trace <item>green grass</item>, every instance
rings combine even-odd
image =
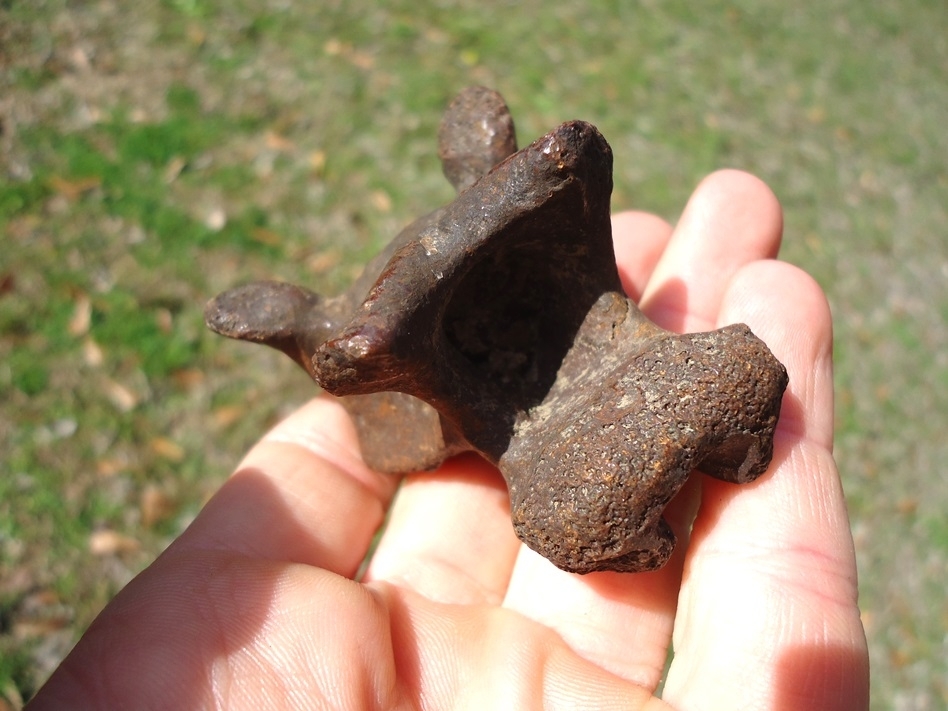
[[[872,649],[874,708],[939,706],[947,702],[941,583],[948,567],[943,521],[948,497],[942,477],[948,406],[948,192],[944,31],[948,10],[940,0],[905,3],[742,1],[542,4],[413,3],[277,3],[171,0],[143,5],[120,0],[107,12],[97,4],[41,0],[0,5],[0,241],[0,570],[0,696],[28,695],[57,657],[40,653],[42,638],[16,633],[29,595],[48,591],[66,611],[65,630],[77,635],[113,593],[177,534],[259,432],[309,392],[305,377],[276,355],[214,337],[202,328],[202,303],[219,290],[254,278],[282,278],[333,293],[407,221],[451,199],[436,156],[435,133],[443,106],[459,88],[475,82],[498,88],[512,106],[522,144],[573,117],[595,122],[613,146],[616,160],[614,207],[649,209],[673,220],[701,176],[726,165],[756,172],[774,188],[787,211],[784,257],[810,271],[828,291],[836,319],[838,456],[856,532],[863,606]],[[88,552],[89,535],[105,528],[139,541],[140,549],[103,557]],[[156,487],[170,503],[164,517],[145,523],[141,500]]]

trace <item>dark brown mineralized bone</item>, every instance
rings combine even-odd
[[[500,95],[479,87],[463,92],[448,109],[439,134],[444,172],[460,192],[455,201],[405,228],[345,294],[327,300],[300,287],[271,282],[251,284],[221,294],[206,306],[209,328],[226,336],[265,343],[288,353],[325,390],[340,397],[355,421],[366,463],[381,471],[400,473],[434,468],[457,451],[474,450],[499,467],[508,484],[514,528],[521,540],[565,570],[582,573],[598,570],[645,571],[664,565],[676,542],[661,513],[694,469],[736,484],[752,481],[767,469],[787,374],[765,345],[742,323],[707,333],[680,335],[655,327],[622,291],[612,246],[609,206],[613,153],[597,129],[586,122],[570,121],[517,153],[512,120]]]

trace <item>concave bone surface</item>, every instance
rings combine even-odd
[[[737,484],[753,480],[767,468],[787,371],[743,324],[704,334],[677,335],[657,328],[622,293],[612,248],[609,214],[612,156],[608,144],[591,124],[570,121],[514,155],[513,124],[498,94],[479,88],[464,92],[447,110],[440,134],[445,172],[461,192],[455,201],[405,228],[345,295],[326,300],[300,287],[267,282],[227,291],[207,305],[208,326],[224,335],[267,343],[286,352],[329,392],[340,395],[356,422],[367,463],[381,470],[401,472],[432,468],[455,452],[473,448],[499,467],[509,485],[514,528],[521,539],[563,569],[575,572],[651,570],[666,563],[675,539],[660,514],[694,468]],[[485,176],[482,171],[503,157]]]

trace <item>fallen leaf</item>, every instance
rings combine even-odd
[[[25,620],[19,620],[13,623],[12,628],[12,635],[15,639],[22,640],[32,639],[45,636],[51,633],[62,629],[68,624],[69,620],[63,617],[55,618],[47,619]]]
[[[101,478],[109,478],[114,476],[126,468],[126,463],[122,460],[115,458],[100,459],[96,463],[96,474]]]
[[[49,186],[56,192],[70,201],[75,201],[84,194],[99,187],[102,182],[101,176],[93,176],[71,180],[66,179],[59,176],[54,176],[49,179]]]
[[[366,52],[355,50],[352,44],[348,42],[343,42],[335,38],[331,38],[324,44],[323,51],[329,56],[342,56],[349,60],[352,64],[359,68],[364,70],[371,69],[374,65],[375,61],[374,57]]]
[[[292,152],[295,148],[295,144],[285,137],[274,131],[268,131],[265,136],[265,144],[268,149],[283,152]]]
[[[204,371],[196,368],[186,368],[174,372],[171,377],[174,383],[179,387],[185,390],[192,390],[202,384],[206,379],[206,375]]]
[[[72,63],[74,68],[80,71],[87,71],[91,68],[92,64],[88,54],[85,49],[79,46],[75,46],[69,54],[69,58]]]
[[[139,401],[138,397],[127,387],[111,379],[106,379],[104,385],[105,396],[120,412],[124,413],[129,412],[135,408]]]
[[[335,56],[351,49],[351,45],[348,44],[341,41],[336,38],[331,38],[324,44],[323,51],[329,56]]]
[[[375,190],[370,195],[370,200],[374,207],[381,212],[386,213],[390,212],[392,205],[392,201],[389,195],[385,192],[381,190]]]
[[[104,354],[100,346],[90,337],[85,339],[82,348],[83,359],[86,364],[91,367],[97,367],[101,366],[104,360]]]
[[[348,56],[353,65],[361,69],[366,70],[373,68],[375,61],[374,57],[370,53],[359,51],[354,51]]]
[[[173,330],[173,316],[170,310],[166,308],[158,308],[155,312],[155,322],[161,332],[165,334],[170,334]]]
[[[207,35],[205,30],[202,26],[192,23],[187,27],[186,36],[189,42],[195,47],[200,47],[204,45]]]
[[[334,250],[329,250],[315,254],[307,260],[306,265],[309,271],[314,274],[322,274],[328,272],[338,264],[341,260],[341,256],[339,252]]]
[[[822,124],[826,117],[826,110],[820,106],[812,106],[807,111],[807,119],[814,124]]]
[[[213,411],[212,416],[214,423],[220,428],[224,428],[228,427],[245,415],[246,411],[246,407],[238,405],[226,405],[218,408]]]
[[[173,500],[162,489],[150,482],[142,491],[140,498],[140,509],[142,525],[148,528],[169,517],[174,511]]]
[[[282,244],[283,240],[280,234],[272,230],[261,227],[257,227],[252,230],[251,235],[255,241],[256,241],[267,246],[278,246]]]
[[[103,529],[95,531],[90,534],[88,543],[90,552],[94,555],[99,556],[107,556],[122,553],[130,553],[139,550],[140,544],[138,540],[110,529]]]
[[[165,437],[155,437],[149,444],[151,451],[155,454],[163,458],[176,463],[183,461],[186,454],[185,450],[177,443]]]
[[[899,669],[903,668],[913,661],[912,655],[904,649],[898,648],[889,651],[889,659],[890,663],[894,668]]]
[[[919,505],[918,499],[911,497],[906,497],[899,500],[896,504],[896,508],[899,513],[904,516],[911,516],[915,514]]]
[[[75,337],[79,337],[84,335],[88,332],[91,325],[92,305],[91,301],[88,296],[82,294],[76,298],[73,313],[68,323],[67,327],[69,334]]]
[[[187,165],[187,160],[180,156],[173,156],[165,168],[163,177],[166,184],[170,184],[174,182],[182,172]]]
[[[321,175],[325,167],[327,157],[325,151],[321,150],[317,150],[309,153],[309,163],[310,167],[316,175]]]
[[[60,604],[61,600],[58,594],[52,589],[45,588],[35,591],[24,597],[20,605],[25,611],[33,613],[44,608]]]

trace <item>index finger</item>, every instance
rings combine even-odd
[[[352,421],[339,402],[326,397],[315,398],[278,424],[256,444],[175,545],[178,549],[186,547],[235,551],[256,558],[310,564],[350,577],[355,574],[381,524],[399,481],[398,477],[373,472],[363,463]]]

